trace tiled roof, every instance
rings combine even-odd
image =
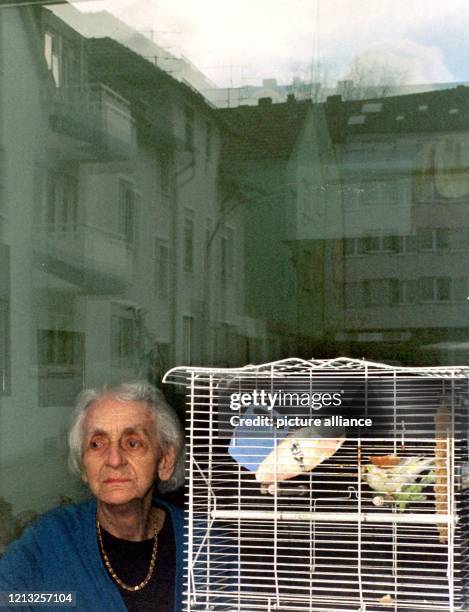
[[[329,126],[335,140],[347,135],[362,134],[398,134],[421,133],[464,130],[469,129],[469,87],[459,86],[451,89],[433,91],[422,93],[364,100],[342,101],[339,96],[331,96],[325,105]]]
[[[218,112],[227,125],[231,128],[231,133],[225,144],[225,153],[231,159],[245,160],[266,158],[271,159],[288,159],[292,153],[308,113],[312,109],[311,101],[291,101],[273,104],[262,100],[258,106],[240,106],[235,108],[221,109]]]
[[[212,105],[205,99],[203,95],[195,90],[189,85],[179,81],[147,59],[110,37],[86,39],[87,50],[90,60],[90,68],[94,77],[105,82],[112,81],[117,91],[125,90],[127,95],[135,90],[140,96],[143,91],[150,91],[155,88],[160,89],[165,86],[171,87],[173,91],[178,91],[189,99],[195,104],[201,105],[209,111],[214,110]]]

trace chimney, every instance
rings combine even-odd
[[[258,105],[261,106],[268,106],[272,105],[272,98],[270,97],[263,97],[258,99]]]

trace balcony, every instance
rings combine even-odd
[[[134,247],[122,235],[100,228],[82,224],[70,224],[66,225],[44,225],[35,227],[35,254],[38,267],[45,272],[62,279],[79,287],[87,293],[104,294],[118,294],[123,292],[132,281],[134,262]]]
[[[52,96],[49,123],[51,131],[50,147],[62,159],[90,161],[99,160],[110,161],[128,159],[134,155],[136,148],[136,136],[135,123],[130,110],[130,103],[105,85],[99,83],[90,85],[63,87],[56,89]]]

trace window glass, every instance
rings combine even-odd
[[[53,77],[55,83],[57,87],[61,84],[61,73],[60,42],[61,42],[58,34],[46,31],[44,34],[44,52],[47,66]]]
[[[133,187],[133,186],[124,180],[121,179],[119,189],[119,217],[118,221],[119,233],[125,240],[129,244],[133,244],[135,236],[136,225],[136,217],[137,211],[136,206],[137,196]]]
[[[111,359],[112,363],[115,367],[124,368],[134,365],[137,354],[137,331],[135,311],[133,307],[128,307],[112,304],[111,327]]]
[[[184,242],[183,241],[184,247],[184,269],[188,272],[192,272],[194,265],[194,220],[190,217],[186,217],[184,220],[184,232],[183,236]]]
[[[85,495],[83,484],[67,475],[66,430],[78,391],[110,381],[144,377],[161,386],[164,372],[175,365],[240,366],[291,357],[310,358],[355,357],[415,366],[469,363],[468,288],[469,210],[469,68],[465,44],[469,6],[457,0],[449,3],[391,0],[222,2],[206,2],[115,0],[57,3],[27,0],[0,4],[0,469],[1,495],[17,517],[23,511],[42,512],[66,499]],[[165,389],[184,417],[185,406],[177,389]]]
[[[159,296],[164,297],[168,296],[169,289],[170,267],[170,253],[169,246],[158,239],[155,245],[155,284],[156,292]]]

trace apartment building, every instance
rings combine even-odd
[[[243,363],[247,338],[263,334],[263,325],[244,314],[243,283],[244,234],[238,211],[226,218],[223,207],[229,188],[219,176],[223,124],[213,108],[194,89],[178,81],[138,54],[112,39],[86,39],[46,8],[29,6],[0,11],[3,67],[1,74],[1,263],[0,267],[1,371],[0,425],[3,439],[0,452],[2,496],[18,510],[42,509],[58,502],[59,495],[79,495],[79,484],[65,475],[65,434],[74,398],[80,388],[142,375],[158,382],[165,370],[175,363]],[[29,485],[17,481],[18,468],[24,471]],[[229,194],[230,206],[237,194]]]
[[[316,353],[324,338],[334,338],[342,329],[341,289],[343,284],[342,255],[342,202],[340,194],[328,192],[327,186],[331,176],[337,181],[333,158],[334,150],[331,144],[324,109],[308,100],[300,102],[290,95],[287,102],[274,104],[270,98],[261,99],[257,106],[243,106],[218,111],[233,130],[225,149],[224,173],[245,192],[246,204],[243,208],[246,234],[245,248],[246,270],[245,301],[247,313],[256,318],[265,318],[267,328],[268,360],[289,355],[310,356]]]
[[[468,355],[467,335],[469,219],[468,145],[469,141],[468,89],[462,86],[452,89],[390,98],[344,102],[337,96],[329,98],[326,107],[331,136],[334,142],[340,179],[335,188],[342,194],[344,217],[344,285],[345,339],[361,343],[362,347],[394,345],[397,359],[406,359],[410,362],[466,362]]]

